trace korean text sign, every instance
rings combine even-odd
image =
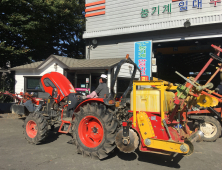
[[[145,77],[150,78],[151,76],[151,66],[152,50],[152,41],[144,41],[142,42],[135,42],[134,45],[135,54],[134,55],[134,61],[140,69],[141,71],[141,77]]]

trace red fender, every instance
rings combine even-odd
[[[94,102],[98,103],[102,103],[105,104],[104,101],[104,99],[102,98],[92,98],[90,99],[85,100],[78,105],[75,109],[74,112],[76,112],[80,111],[80,107],[81,107],[87,104],[88,102],[89,104]],[[74,115],[73,113],[72,120],[73,120],[75,116]]]

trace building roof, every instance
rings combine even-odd
[[[11,68],[10,70],[14,70],[31,69],[40,69],[46,64],[50,61],[55,60],[55,62],[61,63],[65,65],[67,69],[73,70],[86,69],[106,69],[111,68],[117,65],[123,58],[119,58],[103,59],[77,59],[55,55],[51,55],[44,61],[40,61],[29,64],[19,66]]]
[[[1,73],[7,72],[11,72],[8,70],[4,70],[0,69],[0,73],[3,72]]]
[[[15,67],[14,67],[9,70],[14,70],[27,69],[36,69],[39,65],[43,63],[45,61],[40,61],[36,62],[28,64]]]

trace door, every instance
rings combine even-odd
[[[79,93],[83,94],[84,95],[88,95],[90,92],[90,74],[77,74],[77,87],[76,85],[75,90]]]

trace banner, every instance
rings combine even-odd
[[[134,45],[135,54],[134,55],[134,61],[140,69],[141,71],[141,77],[142,81],[146,81],[150,79],[151,75],[151,67],[152,49],[152,41],[145,41],[141,42],[135,42]]]

